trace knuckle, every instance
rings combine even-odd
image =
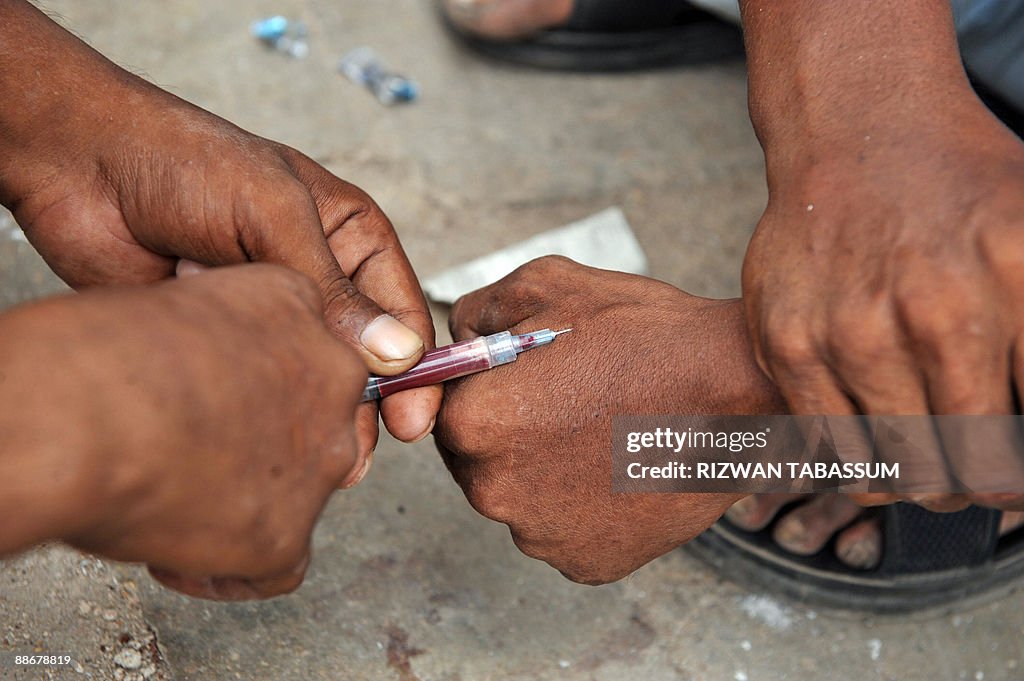
[[[790,374],[802,374],[820,364],[820,359],[816,344],[809,336],[795,331],[788,330],[777,334],[769,333],[765,345],[765,355],[779,364]]]
[[[826,347],[829,356],[841,364],[856,367],[869,367],[892,357],[894,348],[898,342],[890,325],[870,312],[859,314],[855,311],[836,315],[830,322],[829,332],[826,338]]]
[[[575,541],[563,534],[553,533],[549,530],[538,531],[520,526],[512,529],[513,542],[523,554],[546,563],[571,581],[585,585],[596,586],[612,583],[630,574],[635,567],[605,556],[601,558],[593,557],[593,552],[586,542]]]
[[[457,329],[466,321],[469,316],[468,310],[473,309],[473,304],[479,292],[473,292],[460,296],[453,305],[449,317],[449,329],[453,332]]]
[[[296,591],[302,584],[305,578],[304,570],[302,573],[292,574],[282,578],[273,580],[271,583],[263,585],[257,588],[261,597],[270,597],[287,595]]]
[[[489,377],[485,375],[468,377],[447,387],[441,409],[437,417],[435,434],[439,442],[451,451],[474,457],[480,457],[486,454],[493,454],[496,448],[494,424],[488,417],[498,405],[492,403],[496,396],[494,390],[480,389],[481,384],[486,385]]]
[[[1013,281],[1020,281],[1019,274],[1024,266],[1024,251],[1016,221],[1011,219],[998,224],[988,225],[978,230],[975,243],[977,249],[984,262],[999,275],[1008,276]]]
[[[330,310],[332,317],[344,314],[362,305],[364,301],[363,296],[350,280],[342,276],[337,276],[338,272],[328,272],[317,287],[322,303],[323,309]]]
[[[999,397],[990,393],[974,378],[958,371],[945,373],[941,394],[941,414],[985,414],[999,411]]]
[[[275,187],[273,194],[273,200],[277,207],[283,210],[294,210],[299,207],[306,208],[315,207],[315,203],[307,187],[289,174],[286,180],[278,183]]]
[[[555,272],[563,271],[577,265],[574,261],[564,256],[552,254],[539,257],[523,266],[544,274],[548,274]]]
[[[483,479],[479,476],[475,476],[464,482],[463,487],[466,498],[472,507],[482,515],[498,522],[508,523],[512,521],[514,517],[513,506],[510,502],[510,498],[503,486],[495,481]]]
[[[254,260],[264,259],[274,240],[278,238],[281,225],[297,225],[303,228],[310,227],[310,218],[318,216],[316,204],[307,187],[287,172],[275,172],[270,174],[264,182],[254,184],[247,189],[242,203],[250,208],[235,218],[239,220],[238,232],[244,236],[248,255]]]
[[[350,428],[347,432],[328,447],[322,462],[322,479],[327,485],[329,490],[339,484],[358,466],[363,466],[363,460],[356,451],[355,438]]]
[[[536,297],[551,288],[552,278],[561,274],[571,267],[578,267],[578,264],[568,258],[558,255],[547,255],[535,259],[522,265],[511,273],[506,280],[512,290],[517,292],[523,297],[529,298]]]
[[[504,281],[503,297],[510,297],[518,300],[531,299],[541,294],[545,287],[543,283],[545,276],[542,268],[535,265],[538,261],[532,261],[512,272]]]
[[[630,571],[617,570],[604,566],[587,563],[558,567],[553,565],[568,579],[576,583],[591,586],[598,586],[612,583],[619,580],[628,575]]]
[[[308,532],[302,532],[294,530],[278,532],[276,539],[266,555],[266,573],[277,575],[285,573],[301,563],[308,550]]]
[[[944,302],[963,298],[954,294],[947,296],[935,291],[926,292],[914,287],[904,287],[895,295],[894,302],[896,314],[903,326],[905,333],[913,340],[920,342],[931,342],[955,333],[964,328],[965,316],[960,305],[949,305]]]

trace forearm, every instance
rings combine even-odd
[[[5,103],[0,106],[0,202],[13,209],[19,200],[44,185],[59,173],[66,172],[75,161],[77,151],[114,127],[110,122],[111,112],[132,106],[130,94],[145,86],[144,81],[117,66],[58,25],[25,0],[0,0],[0,90],[5,94]]]
[[[80,325],[72,298],[66,297],[26,306],[0,316],[0,519],[0,556],[26,548],[41,541],[71,536],[87,522],[96,508],[96,496],[100,491],[98,465],[103,399],[89,394],[88,381],[82,379],[76,358],[75,327]]]
[[[770,180],[773,170],[817,159],[807,158],[828,148],[845,147],[853,151],[868,142],[875,144],[901,144],[906,140],[891,137],[893,119],[914,116],[918,134],[927,135],[937,109],[977,106],[961,64],[948,0],[909,0],[895,3],[883,0],[849,3],[808,0],[745,0],[741,1],[749,62],[751,117],[768,159]]]

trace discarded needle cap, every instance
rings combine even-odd
[[[339,71],[352,82],[362,85],[371,91],[383,105],[414,101],[418,97],[419,91],[415,82],[387,69],[384,64],[370,47],[361,47],[353,50],[342,58],[338,66]]]
[[[293,21],[282,15],[276,15],[252,22],[250,26],[250,32],[253,36],[272,49],[298,59],[305,58],[309,54],[308,35],[308,28],[300,21]]]

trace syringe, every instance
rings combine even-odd
[[[398,375],[385,377],[371,376],[362,397],[362,402],[376,400],[404,390],[436,384],[512,362],[524,351],[552,343],[558,335],[572,331],[568,329],[557,331],[545,329],[533,333],[514,335],[508,331],[455,343],[426,352],[420,362],[407,372]]]

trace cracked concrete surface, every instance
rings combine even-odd
[[[0,651],[73,653],[82,670],[0,670],[0,679],[54,678],[224,680],[228,679],[456,681],[532,679],[601,680],[921,679],[1018,680],[1024,678],[1024,593],[939,615],[882,618],[818,611],[725,582],[684,552],[674,552],[619,584],[593,589],[568,583],[550,568],[517,554],[504,528],[475,515],[449,479],[429,440],[409,447],[384,439],[366,483],[335,497],[318,528],[310,579],[295,595],[265,603],[217,604],[187,599],[157,587],[141,569],[98,561],[52,545],[0,564]],[[622,206],[651,259],[653,275],[705,296],[736,295],[743,250],[765,200],[760,153],[746,117],[744,70],[737,64],[635,76],[540,74],[484,62],[464,53],[441,31],[426,0],[303,0],[145,3],[54,0],[45,5],[100,50],[175,92],[259,133],[294,145],[373,194],[393,219],[419,272],[424,275],[615,204]],[[421,81],[422,101],[389,110],[333,72],[337,57],[362,43],[373,46],[391,65]],[[0,305],[6,306],[63,289],[3,215],[0,219]],[[311,26],[312,54],[302,63],[262,49],[246,34],[249,20],[274,13],[297,15]],[[446,311],[437,309],[437,324],[443,330]]]

